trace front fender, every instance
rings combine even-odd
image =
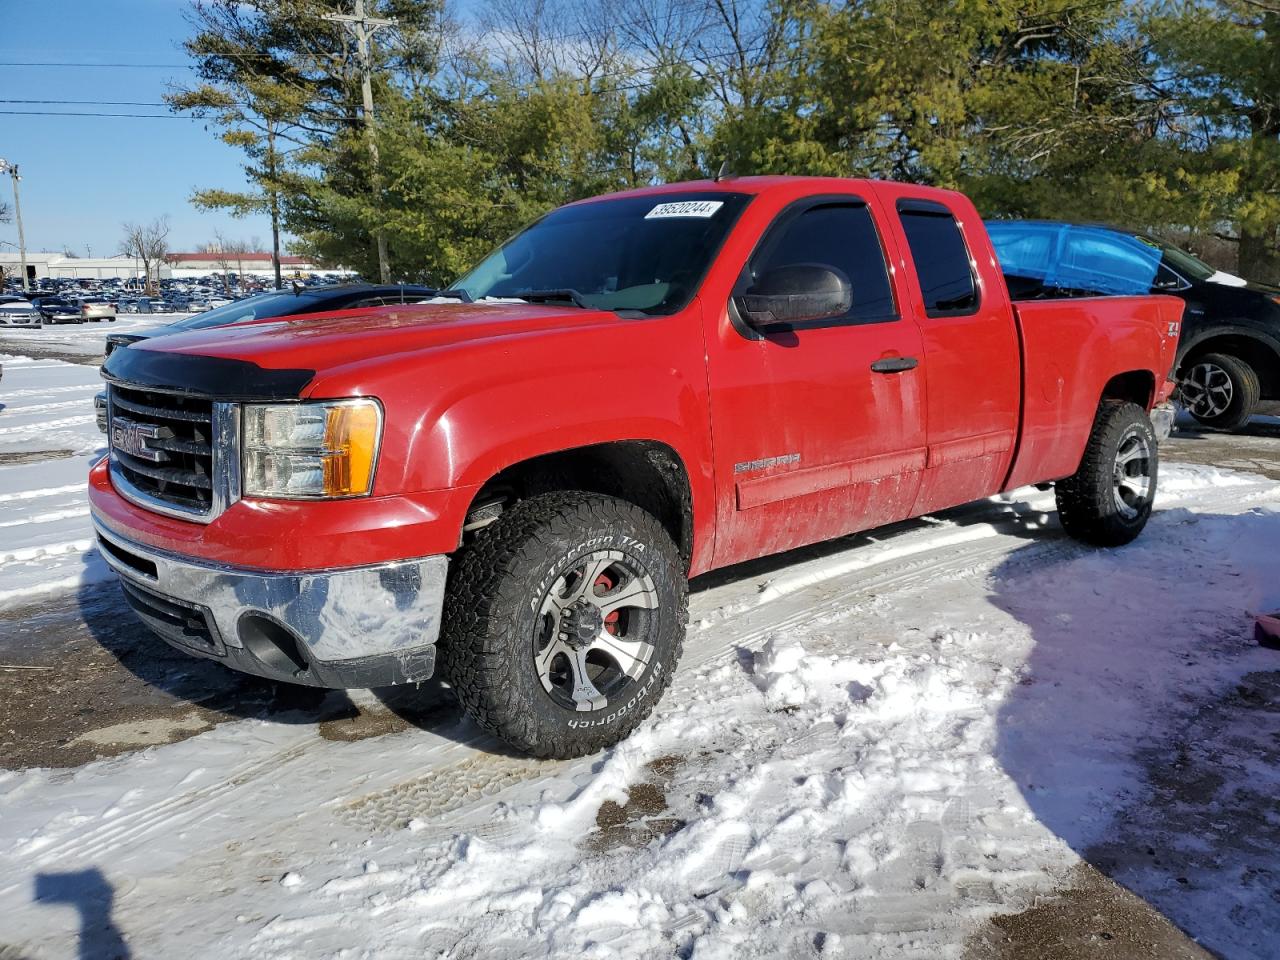
[[[1249,339],[1267,347],[1275,357],[1277,363],[1280,364],[1280,338],[1261,330],[1257,327],[1240,323],[1215,324],[1197,331],[1179,345],[1175,369],[1180,369],[1187,356],[1208,341],[1221,337],[1233,336]]]
[[[541,455],[597,444],[631,440],[655,441],[671,447],[684,462],[689,478],[695,518],[715,515],[703,334],[695,303],[680,314],[590,327],[534,332],[491,340],[467,342],[331,372],[311,385],[311,395],[371,395],[380,398],[385,410],[384,434],[374,492],[383,495],[479,486],[508,467]]]

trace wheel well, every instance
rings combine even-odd
[[[613,496],[633,503],[655,516],[671,535],[687,568],[691,562],[693,534],[691,490],[685,466],[677,453],[667,445],[649,441],[621,441],[547,454],[512,465],[485,483],[473,500],[464,531],[473,530],[499,517],[502,508],[516,501],[551,491],[578,490]]]
[[[1258,375],[1263,398],[1274,398],[1280,394],[1280,359],[1275,350],[1262,341],[1245,335],[1231,334],[1211,337],[1196,344],[1184,357],[1179,367],[1179,375],[1201,357],[1210,353],[1221,353],[1236,357],[1248,364]]]
[[[1148,410],[1154,397],[1155,385],[1155,376],[1148,370],[1133,370],[1113,376],[1103,388],[1101,400],[1121,400],[1135,403]]]

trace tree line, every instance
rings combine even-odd
[[[439,284],[448,282],[520,226],[560,203],[606,191],[710,175],[724,163],[736,174],[781,173],[884,177],[964,189],[986,215],[1100,220],[1157,232],[1256,279],[1280,282],[1280,0],[487,0],[478,17],[459,22],[439,0],[369,0],[371,15],[396,21],[378,34],[371,56],[376,154],[370,151],[361,103],[361,62],[350,34],[324,16],[338,11],[342,0],[196,0],[188,49],[199,81],[169,94],[171,105],[209,118],[223,140],[246,153],[247,190],[201,189],[192,198],[201,207],[268,214],[277,228],[295,237],[293,251],[377,277],[376,235],[385,235],[393,277]]]

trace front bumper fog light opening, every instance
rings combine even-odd
[[[305,674],[311,666],[303,654],[300,642],[286,627],[268,616],[255,613],[247,613],[240,618],[237,627],[238,636],[246,650],[267,667],[275,672],[293,675]]]

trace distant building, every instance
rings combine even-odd
[[[211,273],[232,273],[253,276],[269,276],[274,274],[270,252],[229,253],[207,252],[175,252],[168,255],[166,259],[174,277],[206,276]],[[320,267],[308,258],[296,256],[281,256],[281,272],[285,277],[321,272],[345,273],[350,271]]]
[[[115,278],[126,279],[145,276],[142,261],[131,257],[119,256],[94,258],[90,257],[69,257],[62,253],[27,251],[26,258],[29,279],[34,280],[42,278],[101,279]],[[21,277],[21,257],[19,253],[6,251],[0,253],[0,267],[4,272],[5,277]],[[168,268],[162,265],[160,270],[161,278],[169,276]]]
[[[26,255],[29,280],[34,281],[42,278],[73,279],[143,278],[146,274],[141,260],[125,256],[99,257],[70,257],[63,253],[29,251]],[[223,254],[206,252],[186,253],[169,253],[159,268],[159,279],[205,277],[211,274],[233,273],[261,277],[273,277],[271,253],[257,252],[238,254]],[[304,277],[312,273],[332,273],[347,274],[353,271],[320,267],[307,258],[295,256],[281,256],[282,275],[286,278]],[[21,278],[21,258],[19,253],[7,251],[0,252],[0,268],[6,278]]]

